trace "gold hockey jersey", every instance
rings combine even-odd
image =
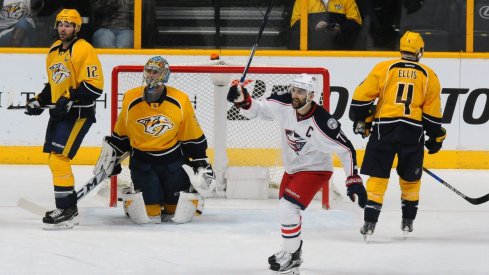
[[[62,42],[59,40],[52,45],[46,59],[46,66],[48,82],[41,93],[38,97],[40,101],[44,105],[55,104],[58,99],[62,96],[68,97],[74,101],[73,107],[70,112],[79,117],[94,116],[95,101],[103,92],[104,79],[101,64],[97,56],[93,47],[83,39],[75,39],[73,43],[66,49],[62,49]]]
[[[362,25],[362,19],[359,10],[355,1],[356,0],[328,0],[327,12],[337,14],[343,15],[346,19],[355,21],[358,25]]]
[[[125,93],[120,114],[119,115],[112,136],[121,141],[127,140],[132,148],[134,157],[156,162],[164,162],[173,160],[181,157],[182,155],[188,158],[197,159],[206,157],[207,142],[204,134],[196,118],[193,107],[187,95],[181,91],[173,87],[165,86],[166,91],[159,102],[151,103],[144,101],[142,97],[145,86],[141,86],[130,90]],[[128,146],[122,146],[126,152]]]
[[[350,107],[350,120],[355,121],[364,121],[375,101],[378,97],[377,105],[374,115],[374,130],[380,139],[391,141],[398,141],[408,144],[420,142],[425,130],[428,136],[436,136],[441,130],[441,102],[440,97],[441,89],[438,77],[431,68],[421,63],[398,59],[381,62],[375,66],[368,76],[355,90]]]

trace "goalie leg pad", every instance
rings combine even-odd
[[[198,194],[181,191],[178,202],[173,219],[172,218],[173,222],[178,223],[187,223],[191,221],[196,212],[199,199],[200,196]]]
[[[131,221],[137,224],[144,224],[149,222],[149,220],[141,191],[136,193],[127,193],[122,195],[123,202],[125,210]]]

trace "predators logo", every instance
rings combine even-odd
[[[173,123],[170,119],[165,116],[161,115],[155,115],[157,116],[153,116],[137,120],[137,122],[143,125],[145,129],[144,128],[145,133],[151,134],[155,137],[161,136],[162,135],[174,127]]]
[[[13,3],[9,5],[4,6],[1,11],[5,18],[13,19],[18,20],[28,15],[28,9],[24,3],[20,2],[21,3]]]
[[[71,72],[67,69],[65,65],[61,63],[57,63],[49,67],[50,72],[51,70],[52,76],[52,81],[53,81],[57,84],[58,84],[62,83],[65,79],[71,76]]]

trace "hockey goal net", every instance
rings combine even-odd
[[[275,121],[249,120],[239,114],[239,110],[225,100],[231,82],[240,80],[244,68],[238,66],[214,65],[201,66],[170,66],[171,73],[168,85],[187,93],[194,107],[197,118],[206,136],[208,144],[208,155],[215,171],[218,188],[222,195],[226,193],[226,170],[231,167],[257,167],[266,168],[269,179],[269,188],[278,188],[283,172],[280,149],[281,145],[279,124]],[[321,93],[315,100],[329,110],[329,72],[324,68],[298,67],[260,67],[250,67],[245,84],[252,97],[257,99],[264,98],[273,92],[286,90],[293,78],[302,73],[316,75]],[[124,93],[129,89],[143,85],[143,66],[136,66],[129,65],[115,67],[112,72],[111,111],[111,130],[114,127]],[[122,181],[130,182],[130,175],[126,163],[123,167],[123,171],[118,177],[112,177],[110,186],[110,206],[116,206],[117,200],[117,187]],[[321,201],[324,208],[329,208],[329,182],[322,187]]]

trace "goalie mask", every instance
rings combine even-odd
[[[422,57],[424,50],[424,42],[422,37],[419,33],[415,32],[408,31],[400,38],[400,50],[402,57],[409,60],[418,61]]]
[[[80,31],[82,23],[82,19],[78,11],[74,9],[62,9],[57,15],[55,21],[54,29],[57,29],[58,23],[61,22],[66,22],[75,24],[75,29],[77,33]]]
[[[170,75],[170,71],[169,64],[163,57],[159,56],[154,57],[150,58],[144,67],[144,80],[147,85],[144,90],[143,98],[148,102],[154,102],[158,100],[161,96],[165,89],[164,85],[168,80]]]
[[[317,87],[316,81],[317,81],[316,77],[311,75],[305,74],[301,74],[301,75],[293,80],[289,88],[290,93],[294,87],[295,88],[303,90],[306,92],[306,104],[298,109],[301,109],[305,107],[313,101],[316,93]]]

